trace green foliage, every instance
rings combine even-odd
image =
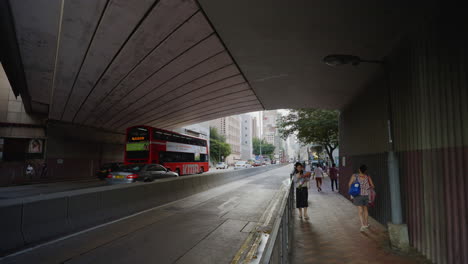
[[[210,127],[210,140],[213,139],[218,140],[222,142],[226,142],[226,139],[224,135],[221,135],[215,127]]]
[[[226,141],[225,137],[218,132],[216,128],[211,127],[210,130],[210,157],[212,161],[217,162],[222,161],[222,157],[226,158],[227,156],[231,154],[231,148],[229,144]]]
[[[256,155],[260,155],[260,145],[262,152],[261,150],[262,155],[265,155],[270,157],[270,159],[271,159],[273,152],[274,154],[275,146],[273,145],[268,143],[264,140],[265,139],[261,140],[258,138],[253,138],[252,142],[253,148],[253,153]]]
[[[325,149],[331,161],[333,161],[332,151],[338,147],[339,137],[338,127],[339,113],[338,111],[331,110],[309,109],[300,109],[296,110],[292,110],[287,116],[281,117],[278,123],[279,131],[282,137],[287,138],[290,134],[295,134],[300,142],[304,144],[319,144]]]

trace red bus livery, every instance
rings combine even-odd
[[[127,140],[125,154],[125,164],[138,163],[157,163],[162,165],[171,170],[176,172],[180,175],[200,173],[209,170],[208,159],[208,149],[206,140],[177,133],[147,126],[134,126],[127,129]]]

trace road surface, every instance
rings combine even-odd
[[[274,215],[271,204],[277,204],[278,196],[278,190],[289,181],[290,165],[276,169],[227,184],[209,190],[169,204],[151,209],[130,217],[83,232],[41,245],[35,248],[27,249],[1,259],[0,263],[137,263],[141,264],[148,263],[204,263],[230,263],[243,244],[252,229],[262,222],[266,215]]]

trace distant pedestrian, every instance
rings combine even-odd
[[[333,163],[331,168],[329,168],[329,176],[331,180],[331,186],[333,192],[335,186],[338,192],[338,170],[335,163]]]
[[[358,182],[360,186],[360,195],[352,197],[354,205],[358,207],[358,212],[361,223],[361,227],[360,231],[362,232],[369,228],[368,217],[368,209],[370,188],[376,188],[371,178],[367,173],[367,169],[368,169],[366,165],[361,165],[359,169],[359,173],[353,174],[349,181],[348,185],[349,189],[353,183]]]
[[[307,213],[308,203],[308,190],[310,179],[310,173],[306,173],[304,172],[302,163],[297,162],[295,166],[294,182],[296,190],[296,207],[299,211],[299,217],[301,220],[303,216],[306,221],[310,218]]]
[[[322,168],[318,165],[317,165],[314,170],[313,174],[316,181],[317,190],[320,192],[322,191],[321,184],[322,186],[322,181],[324,172]]]

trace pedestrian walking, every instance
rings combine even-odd
[[[337,191],[338,191],[338,170],[335,163],[333,163],[331,168],[328,169],[329,173],[328,173],[331,180],[331,186],[333,192],[335,186]]]
[[[324,172],[322,168],[318,165],[317,165],[314,170],[313,174],[314,178],[316,181],[317,190],[320,192],[322,191],[321,184],[322,186],[322,181]]]
[[[299,217],[301,220],[303,216],[305,220],[310,219],[307,212],[308,206],[308,190],[310,179],[310,173],[304,172],[302,163],[299,162],[295,164],[295,171],[294,182],[296,190],[296,207],[299,211]]]
[[[369,228],[368,217],[368,210],[369,198],[370,188],[376,188],[371,178],[367,173],[368,169],[366,165],[361,165],[359,169],[359,173],[352,175],[348,184],[350,189],[352,184],[359,184],[360,191],[358,196],[352,197],[354,205],[358,207],[358,212],[361,224],[361,228],[360,231],[363,232]]]

